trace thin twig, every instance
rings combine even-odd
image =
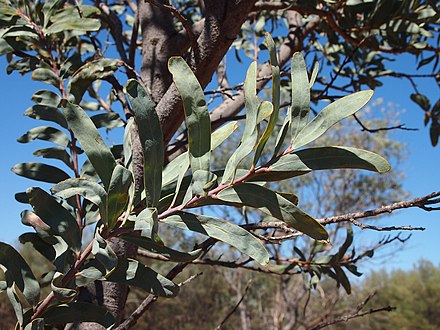
[[[224,325],[228,320],[234,313],[243,301],[251,285],[252,281],[250,279],[247,284],[245,289],[241,297],[234,307],[232,309],[224,318],[220,323],[215,329],[218,330],[222,329]]]

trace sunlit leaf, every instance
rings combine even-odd
[[[273,112],[272,112],[268,123],[263,134],[258,143],[253,160],[253,164],[256,165],[266,144],[274,129],[278,121],[280,102],[280,68],[279,68],[274,40],[272,38],[269,33],[265,33],[265,43],[269,51],[270,57],[270,63],[272,75],[272,98]]]
[[[269,260],[269,254],[260,241],[250,233],[244,229],[228,221],[212,217],[184,212],[180,212],[160,221],[164,223],[180,228],[196,232],[217,239],[230,245],[252,258],[262,265],[267,264]]]
[[[246,183],[235,185],[220,192],[216,196],[219,200],[239,206],[248,206],[256,208],[280,220],[285,222],[292,227],[317,240],[327,240],[329,236],[324,227],[315,219],[300,209],[289,200],[265,187],[256,184]]]
[[[308,76],[305,61],[301,53],[298,52],[293,55],[291,63],[291,82],[292,87],[291,98],[291,106],[290,110],[291,114],[291,137],[292,143],[295,143],[296,138],[301,130],[305,127],[309,119],[310,105],[310,90]]]
[[[261,103],[256,94],[257,63],[253,62],[250,66],[247,73],[244,90],[245,96],[246,118],[244,132],[240,144],[233,154],[232,154],[227,163],[223,177],[221,182],[224,183],[234,180],[236,170],[241,161],[253,150],[256,144],[258,136],[257,126],[258,112]]]
[[[297,149],[315,140],[325,133],[328,129],[345,118],[355,113],[367,104],[373,95],[373,91],[369,90],[354,93],[339,99],[327,106],[310,122],[300,131],[293,145],[295,149]]]
[[[193,172],[200,170],[210,172],[211,132],[211,126],[208,109],[203,91],[196,77],[182,57],[171,57],[168,63],[169,69],[173,77],[174,82],[181,96],[185,113],[185,119],[188,132],[188,146],[190,158],[190,165]]]
[[[65,119],[62,113],[56,108],[57,104],[49,105],[37,104],[27,109],[24,114],[29,117],[35,119],[49,121],[54,122],[64,128],[67,128],[67,124]]]
[[[87,114],[80,107],[65,100],[62,100],[62,108],[67,121],[70,127],[78,140],[103,183],[105,188],[108,189],[113,171],[116,164],[115,160],[110,150]]]

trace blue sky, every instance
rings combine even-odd
[[[9,170],[17,163],[42,160],[31,154],[38,148],[48,146],[45,142],[40,143],[20,144],[15,140],[28,130],[41,124],[23,115],[24,110],[32,105],[31,97],[34,92],[40,89],[45,89],[48,85],[32,81],[29,75],[22,78],[19,74],[6,75],[5,69],[6,65],[5,58],[0,58],[0,93],[3,118],[0,122],[0,139],[2,143],[2,158],[0,164],[0,205],[2,212],[2,231],[0,231],[0,240],[11,243],[15,243],[18,236],[29,229],[20,223],[20,212],[27,207],[15,201],[14,194],[38,183],[17,176]],[[438,175],[438,162],[440,158],[440,146],[436,148],[431,147],[429,140],[429,133],[423,124],[423,113],[417,106],[410,101],[411,86],[405,81],[389,78],[384,81],[384,86],[378,89],[375,94],[375,98],[383,98],[385,103],[390,102],[397,104],[404,110],[399,119],[409,127],[420,128],[415,132],[409,132],[403,131],[394,133],[397,138],[408,146],[409,156],[402,167],[406,175],[403,187],[411,193],[411,197],[421,196],[440,189],[440,179]],[[440,212],[433,212],[429,213],[419,209],[399,210],[395,215],[382,219],[380,224],[389,225],[409,225],[426,227],[425,232],[414,232],[412,238],[405,246],[403,251],[394,255],[383,266],[389,269],[394,268],[409,268],[422,257],[432,261],[436,264],[440,264],[440,256],[437,252],[437,236],[440,231]],[[439,96],[439,90],[434,81],[420,80],[419,88],[430,97],[431,102],[435,102]],[[405,56],[390,65],[391,70],[401,67],[415,67],[414,58]],[[367,237],[373,241],[377,241],[384,234],[378,233],[370,233]],[[239,81],[243,79],[244,77],[231,77],[233,81]]]

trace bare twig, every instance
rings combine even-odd
[[[248,282],[244,291],[241,297],[236,304],[232,309],[224,318],[220,323],[215,329],[218,330],[222,329],[224,325],[228,320],[234,313],[243,301],[251,285],[252,281],[248,281]]]
[[[375,309],[369,309],[368,311],[362,312],[358,312],[351,314],[342,316],[333,320],[324,322],[312,328],[311,330],[316,330],[325,328],[331,325],[349,321],[349,320],[380,312],[390,312],[396,310],[396,307],[388,306],[384,307],[383,307]]]
[[[366,211],[347,214],[336,216],[329,217],[318,220],[320,223],[325,225],[333,223],[346,222],[352,222],[357,219],[371,217],[386,213],[391,213],[395,210],[407,208],[417,207],[423,209],[427,211],[438,210],[440,209],[439,207],[429,207],[426,205],[430,205],[440,203],[440,199],[436,198],[440,196],[440,191],[438,192],[434,192],[428,195],[421,197],[415,198],[410,200],[399,202],[394,203],[371,210]],[[393,228],[388,230],[394,230]]]

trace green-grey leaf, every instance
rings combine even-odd
[[[309,86],[310,90],[313,86],[316,80],[319,70],[319,63],[320,62],[316,61],[310,78]]]
[[[113,74],[122,64],[120,60],[104,58],[89,62],[84,65],[78,70],[74,73],[70,82],[68,88],[69,93],[73,95],[75,104],[79,104],[84,94],[90,85],[95,81],[106,77]]]
[[[49,165],[41,163],[33,162],[24,163],[16,164],[11,170],[16,174],[33,180],[50,183],[57,183],[64,180],[68,179],[69,175],[56,167]]]
[[[329,146],[327,147],[315,147],[301,150],[294,153],[283,156],[269,168],[270,171],[283,172],[292,172],[305,173],[309,170],[322,170],[347,168],[352,169],[361,169],[383,173],[390,170],[390,165],[387,160],[381,156],[369,151],[350,147]]]
[[[114,112],[106,112],[104,113],[92,116],[91,119],[94,124],[97,128],[101,128],[103,127],[107,129],[111,129],[119,127],[122,127],[124,124],[123,120],[120,117],[118,113]]]
[[[259,185],[250,183],[243,183],[235,185],[220,192],[216,197],[220,200],[235,205],[240,206],[244,205],[256,208],[280,220],[285,222],[292,227],[317,240],[328,240],[328,234],[324,227],[311,216],[300,209],[289,200],[269,189]]]
[[[207,216],[194,214],[186,212],[179,212],[162,220],[162,222],[176,227],[200,233],[207,236],[212,237],[228,244],[238,249],[238,250],[252,258],[262,265],[267,264],[269,260],[269,254],[263,245],[260,240],[244,229],[232,223],[225,220]]]
[[[38,104],[57,108],[61,100],[60,96],[54,92],[47,90],[39,90],[32,95],[32,101]]]
[[[46,68],[36,68],[32,73],[32,79],[35,80],[50,84],[58,88],[61,86],[61,81],[59,77],[50,69]]]
[[[70,168],[73,170],[74,168],[72,157],[69,155],[64,147],[57,146],[55,147],[40,149],[36,150],[33,154],[34,156],[41,157],[48,159],[56,159],[60,160]]]
[[[305,61],[301,53],[298,52],[293,55],[291,63],[291,81],[292,89],[291,100],[292,104],[290,109],[291,113],[291,139],[293,143],[301,130],[305,127],[309,119],[310,105],[310,89],[306,65]]]
[[[107,206],[107,194],[103,187],[99,184],[93,181],[87,179],[81,178],[72,178],[60,182],[51,188],[51,192],[62,198],[66,199],[71,197],[77,195],[81,196],[99,207],[101,215],[103,222],[107,221],[106,220]]]
[[[62,284],[63,274],[59,272],[56,272],[51,282],[51,288],[55,298],[59,301],[63,303],[66,303],[72,301],[76,296],[78,292],[74,289],[72,288],[66,287]]]
[[[243,159],[254,149],[258,136],[257,124],[259,108],[261,103],[256,94],[257,63],[253,62],[250,66],[247,73],[244,89],[245,96],[246,116],[245,126],[242,138],[239,146],[231,156],[226,166],[222,181],[222,184],[233,180],[238,166]],[[266,100],[265,103],[269,103]]]
[[[86,32],[97,31],[100,29],[101,25],[100,21],[97,19],[89,18],[71,17],[67,17],[69,18],[57,20],[43,31],[48,35],[49,35],[65,31],[82,31]]]
[[[67,128],[67,124],[65,119],[62,113],[53,105],[48,106],[48,105],[37,104],[27,109],[24,114],[29,117],[34,119],[54,122],[64,128]]]
[[[45,321],[46,324],[52,325],[56,325],[69,323],[92,322],[97,323],[107,328],[109,328],[113,326],[115,322],[114,318],[111,313],[104,308],[90,303],[80,302],[73,302],[73,303],[57,305],[46,310],[41,316]]]
[[[42,221],[50,227],[52,231],[62,237],[75,252],[80,252],[81,248],[81,234],[76,220],[69,211],[65,208],[53,197],[40,188],[28,188],[26,193],[33,208],[36,214],[40,217]]]
[[[70,141],[67,135],[63,132],[55,128],[47,126],[40,126],[32,129],[17,139],[18,142],[23,143],[28,143],[37,139],[46,141],[50,141],[59,145],[66,147],[69,145]]]
[[[134,229],[137,230],[151,230],[153,226],[153,218],[158,216],[157,215],[157,209],[153,208],[146,208],[143,210],[136,216],[135,221]]]
[[[183,58],[179,57],[170,57],[168,64],[169,70],[173,77],[174,82],[181,96],[185,113],[185,117],[188,134],[188,146],[190,157],[191,170],[194,172],[198,170],[210,171],[211,132],[211,126],[209,113],[203,90],[194,74]]]
[[[116,165],[116,162],[109,148],[105,143],[92,121],[82,108],[63,99],[62,104],[62,108],[67,121],[70,127],[78,140],[103,183],[105,188],[108,189],[113,171]]]
[[[106,276],[113,271],[117,265],[118,259],[115,253],[105,239],[104,239],[96,231],[92,246],[92,253],[95,257],[104,267],[106,271]]]
[[[270,57],[270,63],[272,75],[272,100],[273,110],[268,123],[263,134],[258,143],[253,160],[253,164],[256,165],[266,144],[274,129],[278,121],[279,112],[280,104],[280,69],[278,63],[275,44],[272,38],[269,33],[265,33],[265,43],[269,51]]]
[[[107,200],[107,223],[109,228],[112,229],[116,221],[125,209],[128,203],[129,199],[129,189],[132,182],[132,176],[130,171],[122,166],[118,164],[114,169],[111,179],[109,189]]]
[[[135,116],[135,120],[138,128],[140,140],[143,148],[144,168],[144,187],[146,195],[146,199],[147,207],[157,206],[159,200],[162,183],[162,174],[164,154],[163,140],[163,136],[159,119],[155,109],[155,105],[146,91],[136,80],[129,80],[126,88]]]
[[[296,149],[300,148],[315,140],[325,133],[328,129],[343,119],[357,112],[369,102],[373,94],[373,90],[367,90],[354,93],[337,100],[324,108],[318,115],[301,130],[296,139],[293,146]]]
[[[179,290],[179,286],[153,270],[135,260],[129,259],[119,259],[117,267],[113,271],[106,279],[112,282],[122,283],[128,285],[139,287],[146,291],[155,295],[167,297],[172,297],[176,296]]]
[[[212,132],[211,137],[211,150],[215,149],[220,145],[238,128],[237,121],[231,121]]]
[[[40,292],[40,287],[35,277],[27,263],[19,253],[11,246],[0,241],[0,269],[4,272],[7,286],[8,288],[12,288],[14,283],[24,295],[28,303],[34,306],[38,303]]]
[[[140,247],[141,248],[157,254],[159,254],[165,257],[171,261],[180,262],[188,262],[197,259],[200,255],[202,251],[199,249],[189,252],[184,252],[178,251],[157,243],[153,240],[149,238],[145,237],[137,236],[127,236],[121,236],[121,238],[127,241]]]

